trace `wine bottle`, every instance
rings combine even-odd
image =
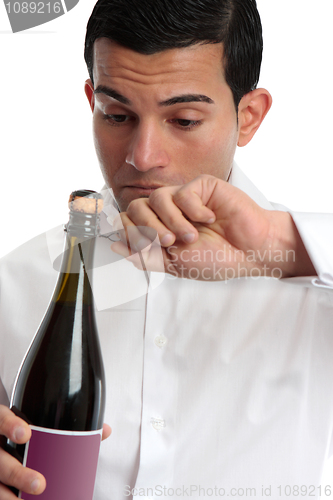
[[[72,193],[70,200],[70,217],[67,225],[66,248],[63,256],[60,274],[50,304],[20,368],[16,381],[11,402],[12,410],[30,424],[33,436],[26,445],[12,445],[24,465],[42,473],[46,479],[46,490],[38,497],[42,500],[92,500],[103,422],[105,399],[104,371],[94,311],[92,292],[87,272],[92,266],[95,240],[99,232],[99,214],[103,202],[99,193],[83,190]],[[19,497],[27,500],[36,499],[34,495],[19,492]]]

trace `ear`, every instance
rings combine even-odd
[[[86,80],[84,89],[92,111],[94,111],[95,102],[94,95],[94,87],[92,83],[91,79],[87,79],[89,80]]]
[[[242,147],[248,144],[258,129],[269,110],[272,104],[272,98],[269,92],[264,89],[256,89],[243,96],[239,104],[238,111],[239,135],[238,142],[238,146]]]

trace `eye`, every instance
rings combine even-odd
[[[183,119],[178,119],[178,123],[183,127],[187,127],[191,125],[195,121]]]
[[[126,122],[130,120],[132,117],[128,115],[116,114],[106,114],[102,117],[110,123],[114,125],[121,124]]]
[[[201,125],[202,121],[203,120],[198,120],[178,119],[172,119],[171,122],[176,124],[183,130],[192,130],[193,128],[198,126]]]

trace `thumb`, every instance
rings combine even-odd
[[[106,439],[111,435],[112,431],[111,427],[107,424],[105,423],[103,424],[102,441]]]

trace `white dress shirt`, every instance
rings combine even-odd
[[[330,452],[333,426],[333,216],[292,214],[318,274],[314,277],[293,279],[244,278],[221,282],[208,282],[183,279],[152,272],[149,288],[145,274],[114,254],[110,265],[109,241],[99,237],[97,252],[100,264],[94,272],[94,288],[97,299],[97,318],[108,386],[105,421],[114,429],[111,437],[102,443],[94,500],[121,500],[131,497],[153,499],[244,497],[277,499],[294,497],[317,498],[327,485],[320,485],[323,465]],[[0,403],[8,404],[18,368],[45,311],[57,278],[57,256],[62,252],[63,230],[59,227],[28,242],[3,259],[0,268]],[[235,165],[230,182],[249,194],[258,204],[268,209],[282,208],[270,204]],[[101,232],[113,230],[108,223],[115,210],[106,205]]]

